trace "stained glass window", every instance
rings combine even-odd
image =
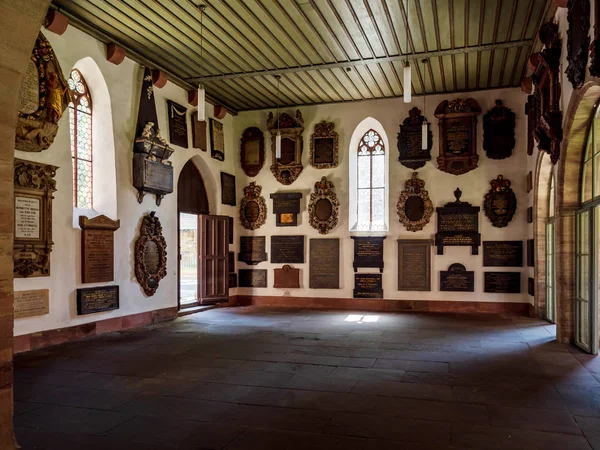
[[[375,131],[371,129],[365,133],[358,146],[357,169],[358,180],[357,187],[357,201],[358,206],[356,231],[386,231],[385,210],[385,198],[386,194],[385,181],[385,148],[381,136]]]
[[[73,201],[75,207],[93,209],[92,194],[93,179],[92,160],[92,103],[87,84],[78,69],[72,69],[68,82],[72,97],[72,102],[69,106],[71,149],[73,168]]]

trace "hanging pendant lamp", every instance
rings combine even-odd
[[[277,80],[277,133],[275,139],[275,155],[276,159],[281,159],[281,135],[279,127],[279,114],[280,92],[280,75],[274,75]]]
[[[426,90],[424,86],[423,95],[424,102],[423,111],[423,115],[424,119],[422,123],[422,150],[428,150],[428,123],[426,117]],[[425,65],[428,61],[427,59],[423,59],[423,67],[425,73]]]
[[[201,83],[198,88],[198,115],[197,119],[202,122],[206,120],[206,106],[205,101],[206,95],[203,83]],[[202,69],[204,64],[203,57],[203,15],[207,5],[199,5],[200,15],[201,18],[200,23],[200,61],[201,67]]]
[[[407,59],[405,62],[403,70],[403,87],[404,85],[403,93],[404,103],[410,103],[412,99],[412,73],[409,60]],[[409,0],[407,0],[406,5],[406,52],[408,56],[409,28]]]

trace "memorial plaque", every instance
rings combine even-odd
[[[309,274],[309,288],[314,289],[339,289],[339,238],[331,238],[329,239],[310,239]]]
[[[532,208],[531,206],[527,208],[527,223],[533,223],[533,206]]]
[[[489,267],[523,267],[523,241],[483,241],[483,265]]]
[[[228,260],[229,266],[229,273],[234,273],[236,272],[235,267],[235,252],[231,251],[228,254],[229,262]]]
[[[228,221],[229,239],[229,244],[233,244],[234,242],[234,218],[232,217],[228,217]]]
[[[474,292],[474,271],[467,271],[464,265],[455,262],[454,264],[450,265],[447,271],[440,271],[440,291],[451,292],[451,291],[464,292]]]
[[[353,298],[383,298],[382,279],[382,274],[355,274],[355,285],[353,293]]]
[[[431,291],[431,250],[432,240],[397,240],[398,244],[398,291]]]
[[[360,237],[352,236],[354,243],[354,263],[353,265],[355,273],[359,267],[368,268],[378,268],[382,273],[384,265],[383,260],[384,237]]]
[[[531,192],[533,189],[533,178],[532,171],[529,171],[527,175],[527,193]]]
[[[280,269],[278,268],[274,269],[274,286],[272,287],[278,288],[289,289],[296,288],[300,288],[300,269],[290,267],[289,265],[285,265]]]
[[[49,313],[49,289],[42,289],[38,290],[14,291],[14,318],[17,319],[37,316],[44,315]]]
[[[41,199],[23,196],[15,196],[15,239],[40,239],[41,221],[40,209]]]
[[[534,247],[534,239],[528,239],[527,242],[527,266],[529,267],[533,267],[535,266]]]
[[[271,263],[283,264],[298,263],[304,263],[305,259],[304,244],[305,240],[304,236],[271,236]]]
[[[206,152],[208,147],[207,142],[207,121],[198,121],[197,116],[197,112],[193,112],[191,118],[192,116],[192,147],[197,148],[201,150]]]
[[[265,236],[242,236],[240,239],[240,251],[238,254],[238,261],[242,261],[249,265],[256,265],[263,261],[267,261],[266,246],[266,240]]]
[[[255,270],[239,269],[239,287],[263,288],[267,287],[267,269]]]
[[[236,193],[235,176],[221,171],[221,204],[227,205],[236,206]]]
[[[228,287],[230,288],[234,288],[238,287],[237,276],[237,274],[235,273],[229,273],[228,283]]]
[[[83,315],[107,311],[114,310],[119,308],[119,286],[105,286],[89,288],[77,289],[77,309],[78,315]]]
[[[265,158],[264,145],[264,139],[262,131],[256,127],[249,127],[242,133],[240,156],[242,169],[248,177],[254,177],[258,175],[264,163]]]
[[[489,293],[501,293],[505,294],[516,293],[521,293],[521,272],[484,272],[484,292]]]
[[[528,295],[535,297],[535,285],[534,278],[530,277],[528,277]]]
[[[291,226],[297,226],[297,217],[300,212],[300,200],[303,196],[303,194],[299,192],[287,192],[285,193],[274,193],[270,194],[270,197],[273,201],[273,211],[276,215],[276,226],[280,227]]]
[[[318,169],[328,169],[337,167],[338,163],[338,152],[339,138],[338,133],[334,131],[335,124],[331,122],[322,121],[315,125],[314,132],[311,137],[310,146],[310,155],[309,160],[312,166]]]
[[[82,254],[82,283],[90,283],[109,282],[114,280],[114,233],[120,226],[120,220],[114,221],[103,215],[89,219],[85,216],[79,216],[79,224],[82,230],[81,236]]]
[[[223,124],[212,118],[209,119],[210,135],[211,157],[220,161],[224,161],[225,157],[224,135],[223,128]]]
[[[400,126],[400,133],[398,133],[398,139],[397,146],[399,153],[399,160],[401,164],[414,170],[424,166],[426,162],[431,160],[431,151],[433,144],[433,138],[429,123],[418,108],[414,107],[409,112],[409,117],[405,118],[403,122]],[[422,130],[423,123],[427,128],[427,142],[426,149],[423,149],[422,140],[423,135]]]
[[[480,207],[473,206],[469,203],[460,200],[462,192],[458,187],[454,193],[457,201],[448,203],[443,207],[436,208],[437,216],[437,232],[435,236],[435,244],[437,247],[437,255],[443,255],[443,246],[471,246],[471,255],[478,255],[478,248],[481,243],[481,236],[479,232],[479,215]]]
[[[188,148],[187,112],[187,108],[171,100],[167,100],[168,110],[169,132],[170,143],[184,148]]]

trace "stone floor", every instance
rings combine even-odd
[[[127,450],[189,449],[416,450],[483,449],[564,450],[600,449],[600,360],[553,341],[554,326],[526,318],[492,316],[358,313],[246,307],[213,310],[160,325],[118,333],[16,356],[15,388],[17,437],[24,449]]]

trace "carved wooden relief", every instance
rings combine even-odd
[[[52,249],[52,204],[53,194],[56,190],[56,182],[54,178],[58,167],[19,159],[15,159],[14,174],[14,216],[13,269],[15,278],[50,276],[50,253]]]
[[[338,167],[338,148],[339,142],[338,133],[334,131],[335,124],[331,122],[322,121],[315,125],[313,134],[311,135],[310,146],[310,164],[317,169],[326,169]]]
[[[483,120],[483,129],[484,131],[483,144],[484,149],[488,157],[492,159],[504,159],[510,157],[515,146],[515,113],[503,105],[501,100],[496,100],[495,106],[484,115]]]
[[[140,230],[140,235],[135,244],[135,272],[136,278],[147,296],[153,296],[159,285],[160,280],[166,276],[167,272],[167,245],[162,233],[162,227],[160,222],[154,211],[143,218]]]
[[[527,116],[527,153],[530,157],[533,153],[535,143],[535,139],[534,135],[537,127],[537,116],[538,116],[536,95],[528,95],[528,99],[525,108],[525,113]]]
[[[566,74],[574,89],[580,88],[583,84],[585,79],[590,41],[589,33],[590,25],[590,0],[568,0],[568,13],[567,18],[569,25],[567,33],[567,54],[568,66],[566,70]]]
[[[265,157],[264,148],[264,138],[263,133],[258,127],[250,127],[243,131],[241,142],[241,148],[240,155],[242,168],[247,176],[254,177],[258,175],[264,164]]]
[[[434,114],[439,119],[440,141],[439,155],[437,159],[438,167],[442,171],[456,175],[464,174],[476,168],[479,157],[477,153],[477,117],[481,112],[481,108],[475,99],[470,98],[465,100],[458,99],[451,101],[444,101],[438,105]]]
[[[534,134],[539,149],[549,154],[554,165],[558,162],[560,155],[560,147],[563,135],[562,126],[562,114],[560,110],[560,81],[559,77],[561,50],[561,42],[559,34],[558,25],[549,21],[540,28],[539,37],[545,47],[542,52],[531,55],[529,63],[535,68],[532,77],[536,92],[537,106],[538,112],[536,127]]]
[[[491,188],[484,198],[484,210],[485,214],[492,223],[493,227],[506,227],[513,217],[516,211],[517,203],[517,199],[511,188],[511,181],[503,177],[503,175],[498,175],[498,177],[490,182]]]
[[[427,191],[424,189],[425,183],[423,180],[418,178],[418,173],[414,172],[411,178],[405,182],[405,190],[401,192],[396,208],[400,223],[404,225],[407,230],[415,232],[423,229],[429,223],[433,210],[433,206]]]
[[[590,75],[596,77],[600,77],[600,0],[595,0],[594,3],[595,18],[594,23],[594,39],[591,44],[590,49],[590,65],[589,69]]]
[[[271,170],[276,179],[281,183],[285,185],[290,185],[295,181],[303,170],[302,161],[301,162],[303,145],[302,133],[304,129],[304,123],[301,112],[297,110],[294,118],[285,112],[276,118],[270,112],[267,119],[267,126],[271,135],[272,162]],[[279,129],[281,136],[281,158],[276,159],[276,150],[275,137]]]
[[[316,182],[314,186],[314,190],[311,194],[308,208],[309,212],[309,221],[311,226],[321,234],[328,234],[331,230],[337,226],[339,213],[339,202],[335,193],[333,182],[328,181],[326,177],[322,177],[320,181]]]
[[[409,111],[409,115],[400,126],[397,145],[399,153],[399,160],[401,164],[414,170],[424,166],[426,162],[431,160],[431,151],[433,144],[433,137],[429,123],[427,123],[428,133],[427,131],[428,141],[426,150],[422,150],[422,125],[426,118],[420,114],[422,113],[416,106]]]
[[[254,230],[260,228],[266,221],[267,210],[266,201],[261,195],[262,187],[253,182],[244,188],[244,196],[241,201],[240,208],[240,220],[245,229]]]

